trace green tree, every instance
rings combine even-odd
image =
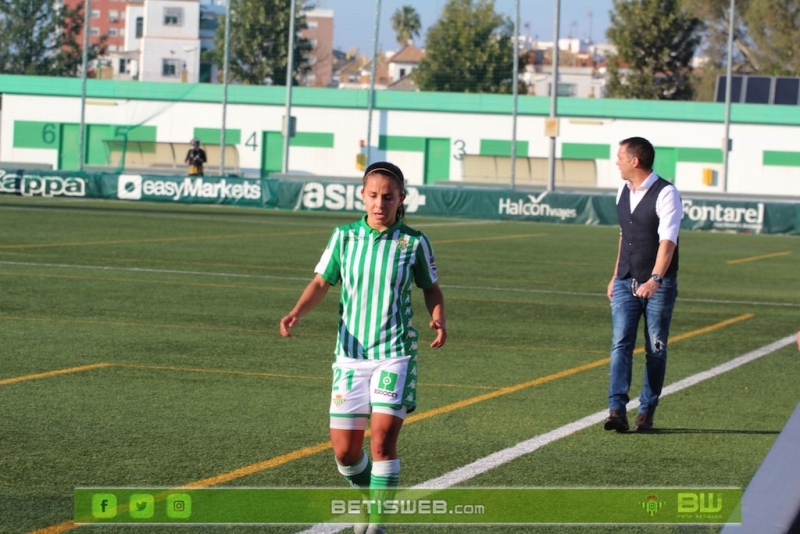
[[[419,15],[413,6],[405,5],[394,12],[391,18],[392,27],[396,33],[396,37],[397,41],[401,46],[405,46],[414,36],[419,36],[422,25]]]
[[[426,56],[412,74],[419,88],[424,91],[438,91],[484,93],[508,93],[512,92],[513,55],[513,25],[510,19],[495,13],[493,0],[448,0],[441,17],[428,31],[425,46]]]
[[[606,95],[610,97],[661,100],[691,100],[693,93],[691,61],[700,42],[703,23],[684,9],[679,0],[614,0],[614,9],[611,13],[610,24],[606,34],[610,41],[617,48],[617,53],[609,58]],[[628,71],[623,73],[621,67],[627,67]]]
[[[288,61],[288,47],[291,10],[290,2],[283,0],[231,0],[231,10],[229,53],[229,80],[252,85],[261,85],[270,83],[276,85],[286,85],[286,72]],[[299,32],[307,27],[303,13],[305,9],[305,0],[300,0],[296,3],[294,48],[293,55],[293,84],[297,84],[297,75],[308,71],[310,66],[306,55],[313,49],[310,40],[299,37]],[[209,55],[214,63],[222,70],[224,63],[225,20],[223,16],[217,29],[215,40],[215,50]]]
[[[0,66],[3,72],[10,74],[43,75],[67,77],[79,75],[82,62],[82,46],[78,38],[82,31],[84,18],[83,3],[79,3],[73,10],[65,6],[58,7],[52,0],[28,0],[22,1],[0,0]],[[89,59],[92,60],[105,53],[105,44],[106,36],[102,36],[97,44],[89,46]]]
[[[747,5],[743,18],[746,25],[748,34],[754,45],[753,54],[757,67],[757,71],[762,74],[795,76],[800,74],[800,55],[797,48],[797,39],[800,34],[800,0],[751,0]]]
[[[693,82],[695,100],[712,102],[715,98],[716,82],[719,75],[724,75],[727,67],[727,49],[730,0],[682,0],[687,11],[706,23],[699,51],[700,57],[703,61]],[[752,46],[747,35],[747,28],[743,21],[743,15],[750,0],[737,0],[735,4],[736,10],[734,32],[734,71],[754,70],[754,57],[752,53]]]

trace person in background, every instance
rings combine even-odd
[[[290,329],[322,300],[330,286],[341,283],[340,309],[330,406],[330,435],[338,470],[354,487],[359,488],[374,502],[391,499],[399,483],[400,465],[397,447],[399,435],[405,416],[416,408],[418,331],[412,323],[411,292],[414,285],[422,289],[426,307],[431,316],[429,327],[436,330],[436,337],[429,347],[438,348],[445,344],[447,336],[443,293],[440,288],[431,245],[426,235],[405,225],[403,202],[405,198],[404,175],[398,167],[388,162],[379,162],[368,166],[363,177],[361,194],[367,214],[358,221],[335,228],[310,282],[291,311],[280,320],[280,334],[285,337],[291,337]],[[368,523],[354,525],[357,533],[379,534],[385,531],[379,516],[373,509]],[[371,459],[362,449],[368,420],[371,433]]]
[[[679,193],[674,186],[653,172],[655,150],[649,141],[640,137],[631,137],[620,142],[616,163],[624,181],[617,192],[617,211],[620,228],[617,260],[612,278],[607,287],[607,295],[611,303],[613,334],[610,362],[610,379],[608,396],[609,414],[604,423],[604,429],[625,432],[629,430],[626,407],[629,400],[633,362],[633,355],[640,318],[644,317],[645,331],[645,369],[638,413],[634,425],[634,431],[645,432],[653,429],[654,416],[662,390],[666,370],[668,334],[674,306],[678,291],[677,278],[679,257],[678,250],[678,239],[683,210]]]
[[[194,138],[191,142],[192,148],[190,148],[186,155],[185,162],[188,166],[188,176],[204,176],[203,167],[207,160],[205,151],[201,148],[199,139]]]

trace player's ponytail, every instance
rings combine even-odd
[[[362,185],[366,183],[367,177],[372,174],[380,174],[394,179],[397,183],[402,194],[406,193],[403,173],[399,167],[389,162],[377,162],[370,165],[365,171],[362,181]],[[398,207],[396,215],[397,219],[404,219],[405,213],[405,208],[402,203]]]

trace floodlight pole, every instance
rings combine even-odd
[[[519,74],[518,68],[519,66],[519,30],[520,8],[520,0],[516,0],[515,5],[514,36],[513,73],[512,77],[513,91],[512,133],[511,156],[510,187],[513,191],[515,187],[516,155],[517,133],[518,98]]]
[[[366,149],[366,165],[368,166],[371,162],[371,140],[372,118],[374,103],[375,81],[377,69],[379,29],[381,6],[381,0],[376,0],[376,10],[374,27],[373,46],[372,63],[371,67],[370,84],[368,94],[368,109],[367,126]]]
[[[85,12],[84,21],[84,29],[82,59],[82,78],[81,101],[80,124],[79,155],[79,170],[84,171],[85,131],[85,116],[87,89],[88,50],[89,42],[90,6],[90,0],[85,0],[84,5]]]
[[[725,99],[725,112],[724,127],[725,135],[723,143],[723,171],[720,180],[720,185],[722,192],[727,192],[729,161],[729,154],[731,149],[730,132],[730,119],[732,91],[732,68],[733,40],[735,9],[735,0],[731,0],[730,5],[727,51],[728,56],[727,61],[726,84]]]
[[[554,31],[554,39],[552,69],[551,99],[550,118],[551,121],[555,120],[557,112],[558,75],[559,53],[559,47],[560,5],[560,0],[555,0]],[[551,192],[555,190],[555,165],[556,137],[551,134],[548,162],[548,180],[547,191]]]
[[[226,134],[226,119],[229,70],[230,38],[230,33],[231,3],[235,0],[227,0],[226,7],[224,46],[223,73],[222,115],[222,120],[220,138],[220,147],[221,151],[220,160],[220,176],[225,176],[225,156]]]
[[[284,129],[283,160],[282,171],[284,174],[288,172],[289,164],[289,152],[290,140],[293,134],[291,115],[291,104],[293,80],[293,59],[295,32],[295,22],[296,0],[291,0],[290,11],[290,18],[288,42],[288,50],[286,80],[286,91],[285,114],[283,129]]]

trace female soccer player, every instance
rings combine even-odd
[[[291,337],[290,329],[323,299],[330,286],[341,282],[340,313],[333,376],[330,410],[330,434],[338,470],[355,487],[369,489],[371,499],[386,500],[399,484],[400,464],[397,451],[397,441],[405,416],[416,408],[418,333],[412,322],[411,296],[412,284],[422,289],[426,306],[432,319],[428,325],[438,333],[430,346],[436,348],[443,346],[447,337],[443,294],[439,286],[432,248],[425,234],[407,227],[403,221],[405,192],[403,172],[388,161],[371,164],[365,171],[361,193],[366,213],[359,221],[335,228],[310,282],[294,307],[280,322],[281,336]],[[362,449],[368,419],[371,427],[371,460]],[[381,533],[384,529],[373,521],[365,530],[369,533]]]

